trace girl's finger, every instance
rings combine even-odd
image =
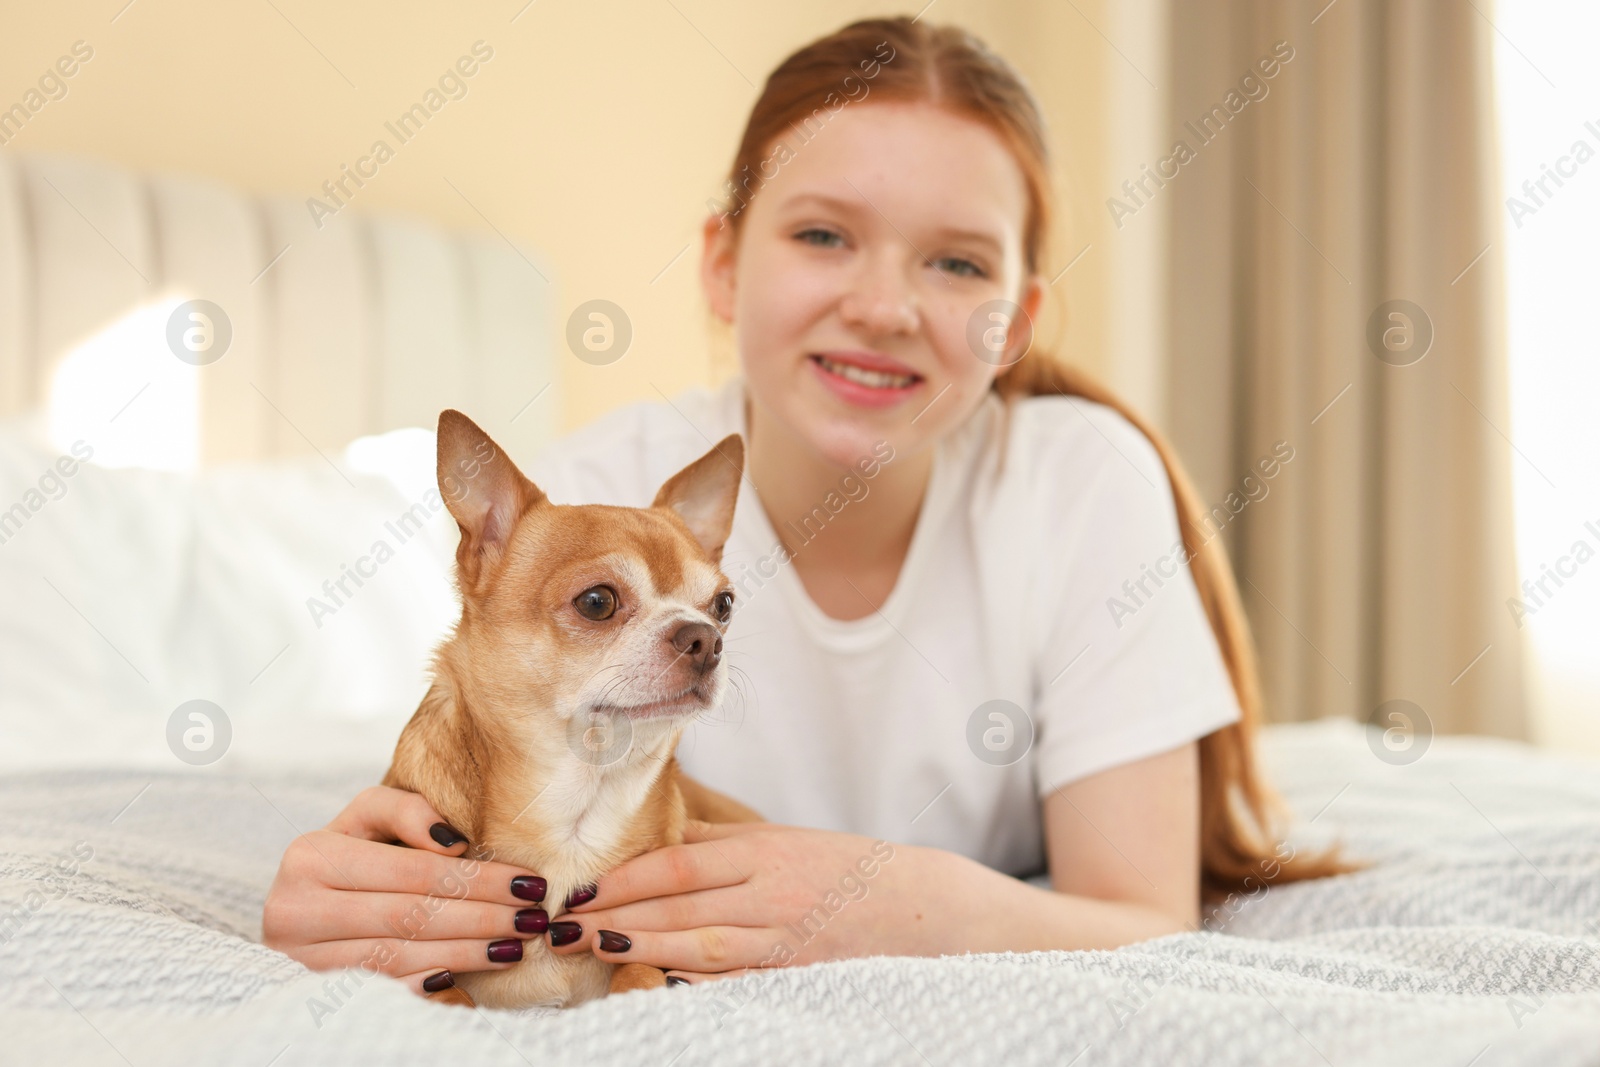
[[[376,892],[322,894],[301,894],[301,919],[297,930],[304,943],[369,937],[393,937],[415,940],[486,939],[541,935],[547,930],[548,914],[540,907],[529,903],[518,909],[509,905],[443,896]]]
[[[666,972],[668,987],[678,987],[766,972],[771,969],[757,967],[752,969],[747,967],[730,971],[705,973],[680,970],[670,970]]]
[[[460,856],[470,846],[465,834],[449,825],[420,794],[384,786],[374,786],[362,791],[326,828],[330,831],[377,842],[401,842],[413,848]]]
[[[426,969],[409,974],[396,977],[414,992],[424,996],[429,996],[455,987],[455,976],[450,970]]]
[[[457,975],[468,972],[504,969],[520,961],[526,951],[522,940],[512,938],[487,941],[474,939],[415,941],[396,938],[370,938],[325,942],[304,946],[295,957],[314,972],[356,967],[366,974],[381,973],[394,977],[424,972],[430,974],[447,970]]]
[[[742,884],[700,891],[651,898],[612,908],[564,914],[553,921],[556,930],[551,942],[557,955],[589,951],[596,930],[661,931],[685,930],[722,925],[761,927],[770,919],[771,908]],[[573,924],[580,928],[574,939],[570,928]]]
[[[546,880],[521,868],[471,857],[442,856],[432,852],[386,844],[321,829],[297,837],[285,852],[282,869],[294,879],[312,881],[334,889],[350,891],[406,893],[478,900],[521,907],[544,900]]]
[[[595,897],[570,909],[577,914],[583,909],[597,910],[648,898],[735,885],[745,881],[745,876],[725,855],[726,847],[707,841],[699,843],[672,845],[643,853],[625,862],[599,879]]]
[[[638,962],[668,970],[682,970],[690,972],[715,972],[759,967],[771,958],[780,932],[764,927],[712,926],[680,931],[616,931],[598,927],[591,945],[595,957],[610,963]]]

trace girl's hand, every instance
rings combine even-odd
[[[644,963],[669,971],[669,982],[733,976],[750,969],[873,954],[926,955],[969,952],[974,930],[960,928],[955,919],[982,912],[983,867],[948,852],[878,841],[858,835],[764,823],[712,824],[690,821],[685,844],[660,848],[633,858],[600,879],[593,900],[577,905],[550,925],[551,943],[556,953],[590,951],[609,963]]]
[[[299,836],[288,846],[266,900],[263,915],[263,943],[318,971],[354,966],[400,978],[416,992],[437,992],[453,984],[452,973],[506,968],[521,958],[524,938],[545,932],[548,916],[536,903],[544,899],[545,881],[527,870],[465,856],[470,843],[446,824],[420,795],[387,787],[365,789],[326,828]]]

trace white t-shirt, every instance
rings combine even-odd
[[[967,422],[940,441],[904,567],[881,610],[851,622],[829,618],[809,599],[747,480],[742,486],[722,567],[738,591],[726,645],[742,694],[731,686],[721,712],[687,726],[677,753],[685,773],[752,806],[770,821],[838,830],[954,851],[1019,877],[1045,869],[1040,803],[1059,785],[1193,741],[1240,718],[1236,697],[1188,568],[1173,551],[1181,540],[1168,478],[1153,444],[1114,409],[1081,398],[1035,397],[1007,405],[992,393]],[[525,471],[556,502],[648,506],[661,483],[730,432],[745,432],[743,381],[736,376],[718,390],[690,389],[669,403],[642,403],[618,409],[546,448]],[[859,472],[817,511],[813,531],[872,487]]]

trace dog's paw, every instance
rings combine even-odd
[[[471,996],[459,987],[451,987],[426,996],[428,1000],[435,1003],[454,1005],[471,1008],[476,1006]]]
[[[660,988],[666,985],[666,974],[661,969],[644,964],[629,963],[618,966],[611,976],[609,992],[613,994],[637,990]]]

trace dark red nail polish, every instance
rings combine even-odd
[[[539,902],[544,900],[547,892],[547,884],[544,878],[536,876],[516,876],[511,881],[510,887],[512,895],[519,899]]]
[[[691,984],[687,979],[673,975],[666,976],[666,982],[668,986],[683,986]]]
[[[568,896],[565,907],[572,908],[587,903],[595,898],[597,891],[597,885],[592,883],[588,885],[575,890]]]
[[[561,946],[573,943],[582,937],[582,925],[576,922],[559,921],[549,923],[548,929],[551,946]]]
[[[504,939],[490,943],[487,950],[487,957],[490,962],[497,963],[519,962],[523,957],[523,942],[516,939]]]
[[[454,986],[454,979],[450,971],[446,970],[427,977],[421,985],[426,993],[436,993]]]
[[[429,831],[431,838],[437,842],[441,847],[449,848],[467,840],[466,836],[444,822],[439,822],[432,825]]]
[[[547,931],[549,924],[549,918],[547,912],[538,908],[531,908],[518,911],[515,917],[515,927],[518,932],[528,934],[542,934]]]
[[[631,947],[631,941],[626,935],[616,932],[602,929],[599,933],[599,943],[602,950],[614,953],[620,953],[628,951]]]

